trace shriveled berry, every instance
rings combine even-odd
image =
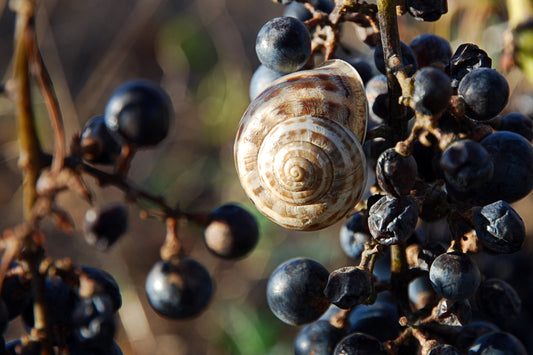
[[[98,208],[93,208],[88,210],[85,215],[85,238],[88,243],[95,246],[101,250],[105,250],[115,243],[126,231],[128,227],[128,212],[126,207],[121,204],[111,204]]]
[[[409,196],[404,196],[397,198],[391,197],[387,195],[383,197],[370,208],[368,220],[369,229],[372,235],[377,242],[384,245],[389,245],[401,243],[409,238],[415,229],[418,218],[418,208],[415,202]]]
[[[260,30],[257,36],[255,49],[260,62],[270,69],[283,74],[293,72],[302,68],[309,58],[311,53],[311,39],[309,31],[301,21],[293,17],[277,17],[267,22]]]
[[[417,169],[416,161],[412,155],[406,156],[401,155],[393,148],[389,148],[383,152],[377,160],[376,169],[376,174],[377,180],[381,188],[388,193],[396,197],[407,195],[413,187],[416,181]]]
[[[343,309],[348,309],[364,302],[371,294],[373,289],[369,274],[365,271],[356,267],[343,267],[333,271],[329,276],[328,281],[324,293],[330,302]]]
[[[452,87],[456,89],[463,77],[471,71],[475,69],[484,67],[487,68],[491,68],[492,63],[491,59],[484,50],[480,49],[476,44],[466,43],[459,46],[452,57],[449,64],[448,71],[449,74],[452,79]]]
[[[267,299],[269,307],[276,317],[288,324],[293,325],[299,325],[309,323],[319,318],[322,313],[328,308],[329,302],[324,293],[329,274],[326,268],[316,261],[304,258],[296,258],[285,262],[276,268],[269,279],[267,287]]]
[[[174,113],[170,98],[164,90],[157,85],[147,80],[134,80],[125,83],[116,89],[112,94],[105,108],[105,122],[108,129],[112,131],[117,132],[128,142],[141,146],[152,146],[161,142],[168,134],[170,127],[170,123],[173,118]]]
[[[153,309],[163,316],[174,319],[183,319],[192,317],[201,313],[206,307],[211,299],[213,292],[213,283],[210,275],[203,265],[193,259],[188,257],[183,258],[175,261],[165,261],[161,260],[155,263],[148,275],[145,284],[145,289],[149,302]]]
[[[484,247],[493,252],[498,253],[513,253],[520,250],[525,239],[525,228],[523,220],[507,202],[501,200],[485,206],[478,211],[474,218],[474,224],[477,236]]]
[[[440,296],[454,301],[459,300],[463,300],[474,295],[480,283],[481,277],[480,272],[477,266],[468,255],[460,252],[452,251],[443,254],[436,258],[430,268],[430,279],[434,289]]]
[[[447,12],[447,0],[406,0],[406,6],[410,15],[412,15],[415,19],[419,20],[432,22],[438,20],[441,16]]]
[[[259,232],[258,225],[254,217],[247,211],[238,205],[234,204],[225,204],[212,211],[209,216],[209,223],[204,232],[204,241],[209,250],[217,256],[230,259],[243,257],[254,249],[259,239]]]

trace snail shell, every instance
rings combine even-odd
[[[316,69],[301,71],[286,75],[275,81],[250,104],[240,123],[234,146],[234,158],[241,184],[249,198],[266,217],[287,228],[302,230],[315,230],[324,228],[336,222],[348,213],[358,201],[366,184],[366,163],[361,143],[365,136],[367,117],[367,103],[361,78],[352,66],[341,60],[329,60]]]

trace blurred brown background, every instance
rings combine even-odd
[[[57,258],[69,256],[77,263],[104,268],[115,276],[121,287],[124,304],[119,313],[119,329],[116,339],[125,354],[225,355],[230,354],[290,354],[297,329],[283,324],[271,314],[265,302],[265,287],[269,274],[280,263],[294,256],[306,256],[321,262],[331,270],[351,262],[341,253],[338,241],[338,225],[319,232],[306,233],[288,232],[259,215],[248,201],[238,183],[233,164],[233,138],[238,122],[248,103],[248,82],[258,63],[254,50],[256,33],[266,21],[283,13],[283,7],[268,0],[191,0],[175,1],[153,0],[50,0],[42,1],[37,18],[38,37],[45,62],[53,79],[64,117],[68,138],[78,131],[87,119],[104,111],[106,101],[113,89],[125,80],[141,77],[159,82],[169,93],[176,109],[176,120],[169,137],[158,148],[138,153],[133,161],[130,176],[135,183],[152,192],[163,194],[171,204],[177,203],[187,211],[208,211],[222,203],[232,201],[241,202],[259,218],[261,229],[261,243],[248,258],[235,262],[221,261],[207,252],[201,241],[202,230],[192,225],[179,229],[187,251],[208,268],[216,282],[216,291],[209,309],[195,320],[173,321],[161,318],[150,309],[144,291],[144,278],[156,260],[164,237],[164,226],[156,221],[137,218],[140,208],[132,206],[130,210],[130,232],[105,254],[86,245],[79,231],[67,236],[46,223],[49,255]],[[408,43],[419,33],[433,32],[451,40],[453,49],[463,42],[474,42],[489,52],[496,64],[502,48],[501,34],[505,28],[506,10],[503,1],[449,1],[449,13],[436,23],[422,23],[405,16],[400,19],[402,41]],[[2,95],[0,104],[0,228],[13,226],[21,220],[20,174],[17,168],[17,147],[13,104]],[[5,0],[0,2],[0,71],[5,78],[10,76],[14,17]],[[513,70],[507,74],[513,97],[508,109],[522,105],[515,98],[533,91],[520,71]],[[43,145],[52,147],[51,134],[41,98],[36,93],[35,103]],[[63,195],[61,201],[79,222],[89,205],[74,195]],[[114,188],[97,189],[89,178],[99,204],[122,199],[122,194]],[[370,52],[356,37],[353,26],[343,28],[347,47],[364,54]],[[526,222],[531,220],[531,198],[515,204]],[[15,339],[22,330],[18,321],[13,321],[6,336],[7,341]],[[528,223],[529,235],[533,229]]]

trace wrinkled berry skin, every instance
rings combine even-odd
[[[509,355],[527,355],[527,352],[521,342],[516,337],[509,333],[505,332],[493,332],[484,335],[477,339],[468,350],[468,355],[498,355],[502,354]]]
[[[385,355],[386,353],[380,341],[372,336],[362,333],[354,333],[347,336],[340,341],[337,345],[333,354],[336,355]]]
[[[112,135],[105,124],[105,120],[104,116],[97,116],[88,120],[83,127],[81,135],[80,144],[83,150],[83,159],[95,164],[112,164],[115,162],[121,151],[121,146],[114,135]]]
[[[293,17],[277,17],[267,22],[260,30],[257,36],[255,49],[258,58],[261,63],[273,71],[284,74],[296,71],[303,67],[309,58],[311,53],[311,39],[309,31],[301,21]]]
[[[332,353],[336,345],[343,337],[345,333],[342,329],[332,326],[327,320],[319,320],[302,327],[294,341],[294,355],[307,355],[311,354],[316,355],[328,355]]]
[[[426,67],[417,71],[414,76],[414,89],[412,97],[415,106],[415,110],[425,115],[437,115],[445,110],[451,97],[452,93],[451,83],[449,77],[441,70],[431,67]]]
[[[372,235],[377,242],[383,245],[389,245],[398,244],[408,239],[415,230],[418,217],[418,208],[415,202],[410,197],[406,196],[395,198],[387,195],[383,197],[370,208],[368,220],[369,229]]]
[[[525,228],[523,220],[507,202],[501,200],[485,206],[475,213],[474,224],[477,237],[486,249],[496,253],[513,253],[519,251],[525,239]]]
[[[494,166],[494,170],[492,178],[486,183],[476,190],[475,202],[481,205],[489,204],[499,200],[503,200],[509,203],[515,202],[529,194],[533,187],[533,149],[530,142],[518,134],[506,131],[500,131],[489,135],[481,141],[481,145],[486,149],[490,156]]]
[[[417,172],[417,164],[415,159],[412,155],[408,156],[404,156],[396,152],[395,148],[389,148],[383,152],[377,160],[376,169],[376,176],[380,187],[388,193],[396,197],[407,195],[413,187],[415,183]]]
[[[474,295],[480,283],[481,277],[480,272],[477,266],[468,255],[454,251],[445,253],[436,258],[430,268],[430,280],[434,289],[440,296],[453,301],[464,300]]]
[[[452,79],[452,87],[456,89],[463,77],[471,71],[478,68],[491,68],[492,64],[492,60],[484,50],[480,49],[476,44],[466,43],[459,46],[452,57],[449,64],[448,73]]]
[[[186,257],[176,261],[165,261],[161,260],[155,263],[148,275],[145,284],[145,290],[151,306],[161,315],[172,319],[183,319],[192,317],[201,313],[206,307],[211,299],[213,292],[213,285],[212,280],[208,272],[203,265],[191,258]]]
[[[409,45],[415,54],[419,68],[423,68],[429,66],[433,66],[442,69],[449,65],[450,60],[452,56],[452,50],[448,41],[442,37],[429,33],[425,33],[414,38]]]
[[[471,118],[480,121],[484,121],[492,118],[499,114],[504,109],[507,104],[509,96],[509,86],[505,78],[494,69],[486,68],[480,68],[473,70],[464,76],[459,83],[458,94],[463,97],[466,105],[466,115]]]
[[[373,289],[369,274],[365,271],[356,267],[342,267],[342,268],[335,270],[329,275],[328,282],[324,291],[324,293],[331,303],[343,309],[349,309],[364,302],[371,294]]]
[[[280,265],[272,274],[269,279],[267,287],[267,300],[270,308],[274,315],[284,322],[291,325],[300,325],[312,322],[317,319],[326,311],[329,306],[329,301],[324,295],[324,291],[330,273],[319,262],[304,258],[294,258]]]
[[[111,131],[119,133],[122,138],[128,142],[141,146],[152,146],[158,144],[168,135],[170,124],[174,114],[170,98],[165,91],[155,84],[146,80],[134,80],[125,83],[116,89],[112,94],[105,108],[105,121],[107,128]]]
[[[482,145],[472,140],[464,139],[455,142],[448,147],[443,153],[440,160],[440,165],[443,171],[447,184],[451,185],[454,190],[465,192],[471,190],[485,183],[492,177],[494,167],[491,159],[488,153]]]
[[[259,230],[258,225],[254,217],[247,211],[238,205],[232,204],[226,204],[217,208],[210,213],[209,219],[209,223],[204,232],[204,241],[209,250],[219,257],[231,259],[240,258],[252,251],[257,244],[259,237]]]
[[[443,14],[447,12],[447,0],[406,0],[406,5],[409,12],[415,19],[425,21],[432,22],[438,20],[441,16]]]
[[[489,279],[482,282],[475,295],[475,299],[478,309],[485,315],[498,324],[509,324],[520,314],[522,302],[519,296],[513,287],[503,280],[499,279]]]
[[[276,72],[261,64],[254,72],[250,81],[249,88],[249,94],[250,100],[254,99],[269,86],[274,81],[284,75],[283,74]]]
[[[367,223],[366,217],[365,217],[360,213],[355,213],[346,224],[341,227],[339,235],[340,235],[340,240],[341,248],[348,257],[355,259],[361,256],[364,249],[364,243],[370,241],[371,237],[369,234],[367,226],[365,227]]]

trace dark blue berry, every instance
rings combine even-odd
[[[145,284],[145,290],[152,308],[162,315],[169,318],[176,319],[190,318],[199,314],[205,309],[211,299],[213,292],[213,285],[211,277],[203,265],[191,258],[186,257],[175,261],[165,261],[161,260],[155,263],[148,275]]]
[[[417,71],[418,67],[415,54],[409,46],[403,42],[401,42],[401,58],[403,66],[406,68],[407,74],[409,76],[413,75]],[[382,74],[386,74],[386,68],[384,58],[384,54],[381,42],[375,49],[374,54],[374,59],[376,67]]]
[[[461,327],[460,331],[454,337],[454,342],[460,349],[464,351],[468,349],[475,341],[483,335],[492,332],[499,331],[499,328],[494,324],[483,321],[476,321]]]
[[[346,61],[350,64],[356,69],[362,80],[364,85],[366,86],[366,85],[370,79],[374,76],[372,67],[371,66],[366,60],[359,58],[350,58]]]
[[[454,301],[466,299],[474,295],[480,283],[481,279],[480,271],[477,266],[468,255],[454,251],[443,254],[436,258],[430,268],[430,279],[434,289],[440,296]]]
[[[361,333],[354,333],[347,336],[340,341],[337,345],[333,354],[336,355],[385,355],[386,353],[380,341],[374,337],[367,334]]]
[[[309,58],[311,53],[311,39],[309,31],[301,21],[292,17],[277,17],[267,22],[260,30],[257,36],[256,43],[256,53],[260,62],[270,69],[280,73],[288,73],[296,71],[303,67]]]
[[[349,318],[350,328],[348,333],[358,332],[362,332],[373,336],[382,341],[390,340],[396,338],[399,334],[401,329],[398,320],[399,316],[397,307],[390,303],[381,301],[377,301],[371,305],[359,305],[350,313]]]
[[[414,76],[414,88],[412,96],[415,111],[419,112],[425,115],[436,115],[442,113],[447,107],[452,94],[450,79],[442,70],[431,67],[426,67],[417,71]]]
[[[516,112],[511,113],[507,114],[502,118],[500,126],[498,128],[499,130],[515,132],[521,135],[529,141],[533,140],[533,123],[532,119],[520,113]]]
[[[352,216],[348,222],[341,227],[340,232],[340,240],[341,248],[348,257],[355,259],[361,256],[364,249],[364,243],[369,242],[371,238],[368,230],[366,217],[359,213],[357,213]]]
[[[294,258],[278,266],[269,279],[267,287],[267,300],[270,308],[274,315],[284,322],[291,325],[299,325],[309,323],[319,318],[321,314],[325,312],[329,305],[329,301],[324,294],[324,290],[326,286],[329,275],[328,270],[318,262],[304,258]]]
[[[88,210],[85,215],[85,238],[87,242],[101,250],[105,250],[114,244],[126,231],[128,227],[128,211],[125,205],[119,204],[112,204],[101,207],[93,208]]]
[[[452,186],[453,189],[463,192],[470,191],[480,186],[492,178],[494,165],[488,153],[482,145],[476,142],[466,139],[453,142],[443,153],[440,160],[440,165],[443,171],[447,184]]]
[[[521,342],[516,337],[509,333],[505,332],[493,332],[484,335],[477,339],[471,346],[468,351],[468,355],[527,355],[527,352]]]
[[[437,35],[429,33],[425,33],[414,38],[409,45],[415,54],[419,68],[430,66],[436,67],[443,70],[449,63],[452,56],[452,50],[449,42],[445,39]]]
[[[283,74],[276,72],[261,64],[254,72],[250,81],[249,90],[249,94],[250,100],[254,99],[262,92],[274,81],[284,75]]]
[[[231,259],[243,257],[254,249],[259,239],[259,232],[258,225],[255,219],[251,214],[241,207],[234,204],[226,204],[219,207],[210,213],[209,220],[209,224],[204,231],[204,241],[209,250],[219,257]]]
[[[83,127],[80,140],[80,145],[83,152],[83,159],[84,159],[92,163],[107,164],[111,164],[115,162],[121,151],[121,146],[114,135],[109,132],[105,122],[104,116],[97,116],[88,120]]]
[[[117,88],[112,94],[105,108],[105,122],[108,129],[112,131],[117,132],[128,142],[141,146],[152,146],[161,142],[168,134],[170,128],[170,124],[174,114],[172,105],[169,97],[166,92],[154,83],[144,80],[134,80],[126,83]]]
[[[345,333],[342,329],[335,327],[325,320],[319,320],[302,327],[294,341],[294,355],[330,355],[339,341],[344,337]]]
[[[459,83],[458,94],[463,98],[466,105],[466,115],[473,119],[481,121],[487,120],[496,116],[504,109],[507,104],[509,96],[509,86],[505,78],[494,69],[486,68],[479,68],[473,70],[464,76]]]
[[[511,203],[516,201],[526,196],[533,189],[533,149],[530,142],[518,134],[506,131],[500,131],[489,135],[481,141],[481,145],[486,149],[489,154],[494,166],[494,170],[492,178],[486,183],[476,190],[475,202],[483,205],[502,200]]]
[[[481,283],[475,296],[476,305],[481,312],[494,322],[498,324],[508,325],[515,319],[518,317],[521,311],[522,302],[519,296],[513,287],[503,280],[499,279],[488,279]]]
[[[88,266],[80,266],[82,277],[86,277],[96,283],[101,289],[100,293],[107,295],[110,299],[112,303],[113,307],[113,312],[115,312],[121,307],[122,303],[122,299],[119,286],[118,284],[112,275],[105,271],[100,269]]]
[[[74,309],[72,316],[77,339],[84,349],[98,352],[101,349],[109,349],[113,344],[113,339],[116,328],[114,317],[113,305],[110,298],[105,295],[96,295],[86,298],[81,298]]]
[[[312,18],[311,12],[306,9],[304,3],[293,1],[287,5],[284,11],[283,16],[287,16],[296,18],[303,22]],[[326,13],[330,13],[333,9],[334,5],[332,1],[328,0],[310,0],[309,3],[313,5],[316,9]]]

